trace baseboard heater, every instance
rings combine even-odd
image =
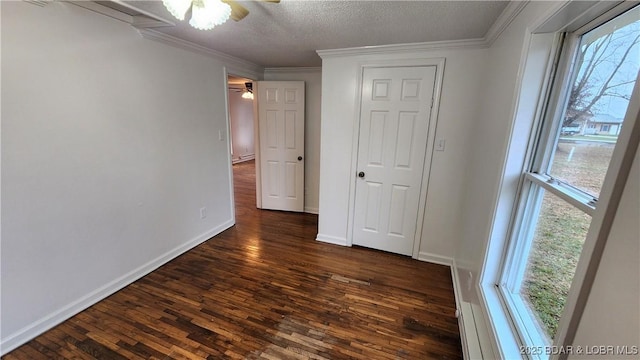
[[[457,315],[459,324],[462,345],[463,347],[463,356],[465,360],[480,360],[484,358],[482,352],[477,327],[473,310],[472,304],[465,302],[461,302],[461,309],[457,311]]]
[[[255,158],[255,154],[244,154],[246,155],[242,155],[237,158],[232,159],[232,163],[234,164],[252,160],[256,159]]]

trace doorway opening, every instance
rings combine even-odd
[[[235,164],[255,159],[254,122],[254,111],[252,85],[252,80],[232,75],[228,75],[228,104],[230,124],[230,133],[232,163]]]
[[[305,97],[303,81],[253,81],[249,79],[228,74],[228,112],[231,161],[234,173],[239,164],[253,163],[255,191],[256,195],[254,205],[261,209],[304,212],[304,109]]]
[[[253,80],[229,74],[227,78],[228,88],[228,109],[233,180],[235,192],[234,203],[236,214],[236,219],[245,215],[241,209],[256,208],[256,183],[255,160],[256,155],[254,113]]]

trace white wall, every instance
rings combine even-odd
[[[576,346],[588,349],[583,355],[571,358],[608,359],[637,357],[640,350],[640,272],[640,227],[637,222],[640,217],[640,148],[636,153],[635,159],[613,223],[612,229],[608,237],[591,291],[573,343]],[[627,346],[628,355],[608,349],[591,348],[599,345],[608,346]]]
[[[438,121],[435,138],[447,140],[445,152],[434,152],[432,161],[425,215],[423,220],[423,237],[419,239],[421,256],[434,260],[449,261],[454,255],[456,241],[461,237],[463,204],[467,158],[470,150],[468,145],[477,116],[478,102],[483,91],[482,75],[486,66],[487,49],[450,49],[388,54],[323,57],[323,73],[320,176],[320,206],[318,239],[345,245],[350,235],[347,230],[350,205],[350,187],[353,140],[359,105],[357,101],[358,75],[361,63],[403,59],[446,58]]]
[[[523,163],[523,159],[538,99],[538,78],[526,79],[530,83],[534,83],[529,92],[520,94],[518,90],[521,84],[521,78],[525,72],[525,57],[530,45],[530,25],[555,4],[550,2],[529,2],[516,18],[496,40],[488,51],[488,65],[483,74],[481,100],[475,123],[471,125],[470,150],[467,156],[464,201],[461,224],[461,235],[455,251],[455,257],[460,279],[464,279],[462,293],[465,301],[476,301],[475,287],[489,244],[489,239],[493,234],[496,238],[495,246],[500,247],[504,242],[514,198],[502,197],[503,202],[497,203],[498,192],[508,192],[514,195]],[[521,122],[513,123],[518,101],[527,108]],[[537,60],[541,63],[532,64],[544,71],[545,56],[549,53],[541,53]],[[505,182],[500,181],[504,175]]]
[[[253,100],[242,98],[242,93],[235,91],[228,91],[229,101],[229,110],[232,145],[232,158],[234,162],[243,159],[255,156],[254,145],[254,125]]]
[[[211,59],[144,39],[129,25],[64,2],[52,2],[43,8],[23,2],[2,2],[2,106],[1,163],[2,185],[1,322],[2,352],[9,350],[232,224],[229,143],[218,139],[218,130],[227,133],[225,102],[226,80],[223,65]],[[200,207],[207,207],[207,218],[200,220]]]
[[[319,205],[320,159],[320,136],[321,110],[322,73],[320,68],[266,68],[264,75],[264,79],[268,81],[305,81],[305,87],[305,191],[305,212],[313,213],[317,214]]]

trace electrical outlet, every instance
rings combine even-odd
[[[445,151],[446,140],[444,139],[438,139],[440,140],[436,140],[436,144],[435,151]]]
[[[206,207],[202,207],[200,210],[200,217],[201,219],[205,219],[207,216],[207,211]]]

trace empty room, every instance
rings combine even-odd
[[[5,359],[635,359],[640,353],[640,3],[635,1],[457,1],[229,0],[96,1],[24,0],[0,1],[0,355]]]

